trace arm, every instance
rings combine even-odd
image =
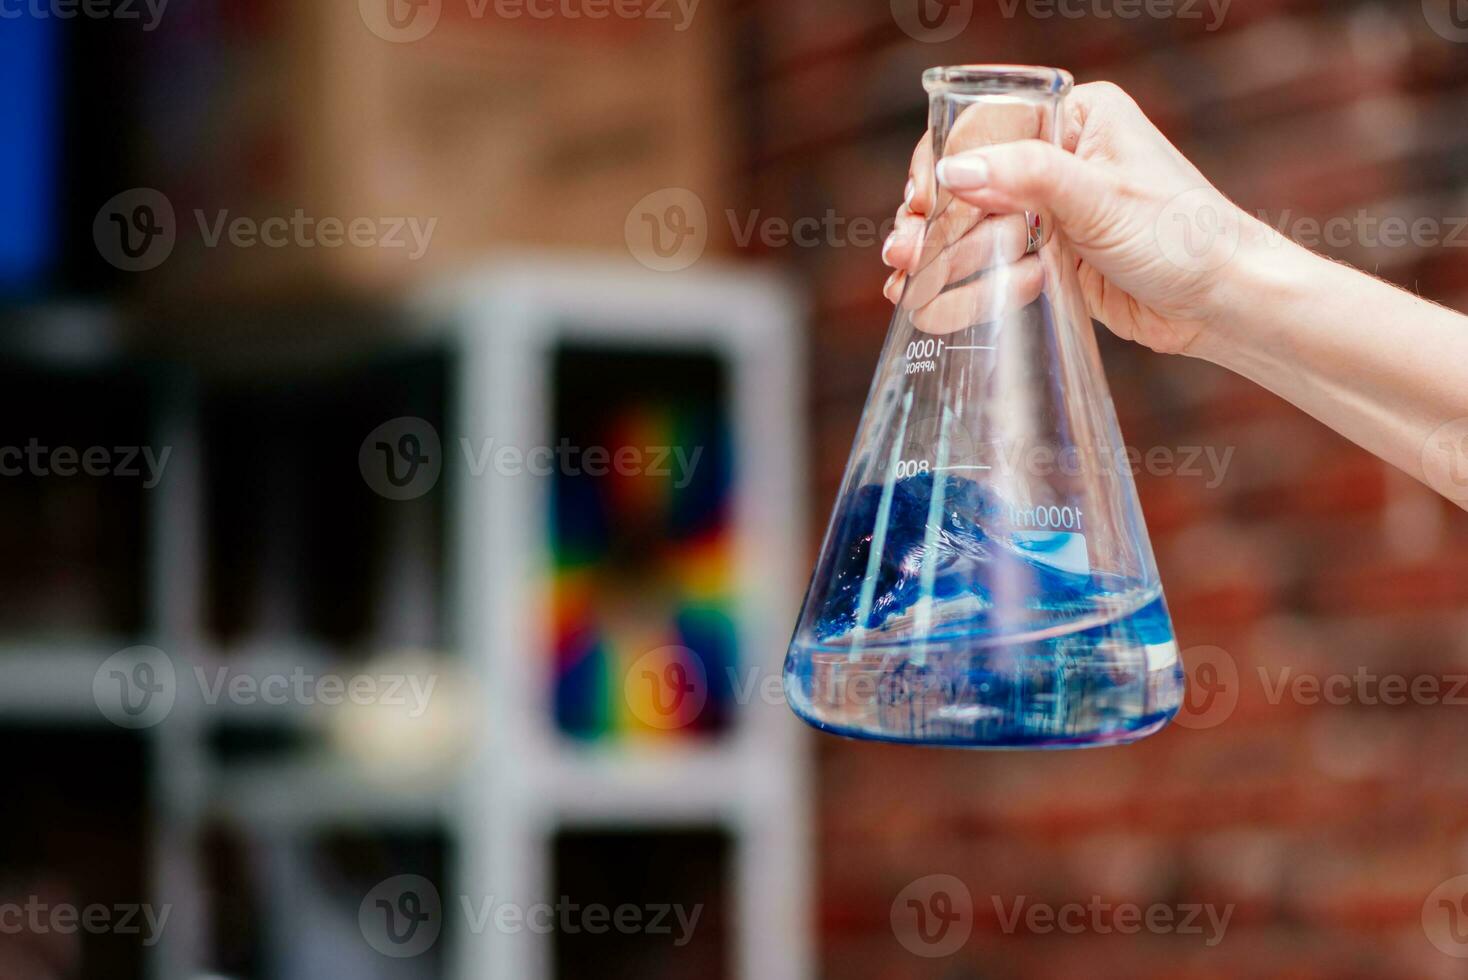
[[[1468,398],[1468,318],[1346,266],[1327,260],[1289,241],[1245,249],[1220,282],[1218,327],[1200,338],[1190,353],[1230,369],[1271,390],[1345,436],[1468,510],[1468,420]]]

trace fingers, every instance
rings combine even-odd
[[[1083,161],[1053,144],[1038,140],[1025,140],[978,149],[942,159],[937,168],[939,183],[960,200],[976,208],[999,213],[1014,213],[1026,210],[1051,213],[1074,240],[1093,237],[1099,228],[1102,202],[1110,200],[1114,192],[1111,180],[1100,167]]]
[[[975,311],[974,316],[982,320],[985,312],[996,316],[1033,301],[1039,290],[1028,275],[1015,276],[1006,269],[1021,262],[1030,250],[1031,232],[1027,213],[990,216],[956,199],[929,225],[905,213],[883,257],[896,268],[884,286],[883,295],[894,304],[906,298],[906,305],[915,311],[929,305],[949,291],[966,290],[960,299],[944,299],[924,319],[932,326],[963,318],[957,307],[966,301]],[[988,299],[995,282],[976,283],[967,281],[982,276],[986,278],[1000,273],[998,292],[1006,296],[1002,303]],[[1051,224],[1043,225],[1044,240],[1048,240]],[[961,329],[966,323],[950,328]]]
[[[916,145],[911,160],[908,180],[904,192],[904,202],[897,210],[893,230],[884,244],[881,255],[883,263],[897,270],[889,279],[883,291],[890,298],[900,278],[899,273],[915,269],[919,260],[927,217],[932,209],[935,193],[932,165],[931,133],[927,133]]]
[[[910,165],[905,205],[913,214],[925,215],[931,213],[936,190],[934,186],[933,174],[932,135],[929,131],[924,133],[914,150]]]
[[[922,255],[925,221],[938,211],[938,190],[933,179],[933,134],[930,129],[917,144],[912,154],[903,205],[897,211],[894,230],[884,246],[882,258],[889,267],[909,273],[916,272]],[[1043,136],[1047,117],[1039,106],[1021,103],[984,103],[968,106],[954,120],[945,138],[945,153],[951,154],[996,143]],[[935,219],[935,227],[926,230],[927,238],[938,240],[938,247],[944,248],[960,240],[985,217],[984,211],[950,205]],[[898,277],[889,278],[889,291]]]
[[[890,274],[883,287],[883,296],[891,303],[895,305],[900,301],[904,291],[907,274],[905,270],[899,269]]]
[[[883,262],[890,267],[901,270],[911,270],[916,268],[924,237],[926,219],[924,215],[912,211],[909,206],[905,205],[898,210],[894,229],[883,246],[882,257]]]
[[[991,145],[1045,137],[1048,112],[1041,106],[1029,103],[980,101],[967,107],[955,118],[944,142],[944,157]]]
[[[883,287],[883,295],[894,304],[903,296],[909,279],[915,277],[921,304],[925,303],[950,283],[973,274],[999,260],[1023,254],[1028,235],[1023,220],[996,225],[983,221],[983,216],[970,207],[951,207],[930,226],[920,217],[904,211],[899,213],[898,226],[883,248],[883,261],[896,268]],[[1017,254],[1013,243],[1017,237],[1021,243]]]
[[[980,222],[957,241],[924,260],[910,277],[911,281],[907,295],[910,306],[921,306],[933,300],[945,288],[996,266],[1015,263],[1026,254],[1029,242],[1029,230],[1025,215],[1017,214],[991,218]]]
[[[1061,144],[1064,149],[1075,152],[1087,130],[1103,144],[1110,143],[1120,120],[1126,117],[1143,118],[1141,110],[1125,91],[1111,82],[1102,81],[1076,85],[1067,101],[1067,114],[1063,123]]]
[[[975,325],[995,321],[1034,302],[1040,296],[1044,281],[1043,267],[1038,255],[1029,255],[1014,264],[998,266],[970,281],[942,293],[912,313],[913,325],[923,332],[941,335],[953,333]]]

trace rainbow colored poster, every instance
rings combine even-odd
[[[552,607],[554,611],[554,710],[558,728],[577,739],[707,735],[732,724],[737,651],[734,605],[737,587],[733,554],[734,457],[728,405],[729,387],[724,364],[716,356],[566,345],[556,355],[553,368],[556,469],[551,484]]]

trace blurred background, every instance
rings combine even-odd
[[[936,64],[1036,62],[1119,83],[1226,193],[1284,233],[1445,304],[1468,309],[1468,14],[1458,0],[803,0],[14,0],[0,4],[0,374],[0,721],[8,773],[0,819],[0,978],[886,978],[1463,976],[1468,949],[1468,735],[1468,523],[1460,511],[1263,391],[1209,366],[1099,337],[1191,680],[1180,721],[1140,745],[1085,753],[973,754],[851,743],[805,731],[782,705],[778,669],[889,319],[880,253],[926,113],[919,73]]]

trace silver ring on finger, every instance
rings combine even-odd
[[[1028,237],[1027,237],[1026,255],[1037,253],[1044,243],[1043,234],[1040,215],[1026,212],[1025,217]]]

